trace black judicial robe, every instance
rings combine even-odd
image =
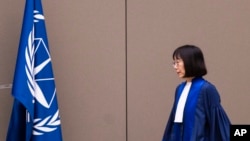
[[[176,108],[181,94],[186,82],[181,83],[177,88],[175,94],[175,100],[173,106],[164,134],[162,141],[229,141],[230,135],[230,121],[226,113],[220,103],[220,98],[219,94],[214,85],[200,77],[192,79],[192,83],[186,102],[183,115],[183,123],[175,123],[174,121]]]

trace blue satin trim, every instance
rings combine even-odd
[[[205,81],[202,77],[197,77],[192,80],[192,84],[188,95],[184,110],[183,123],[183,130],[186,132],[179,131],[183,133],[183,140],[186,141],[190,140],[192,133],[194,125],[195,119],[195,114],[198,97],[200,93],[200,90]],[[175,109],[176,111],[176,107],[182,92],[186,84],[186,82],[183,82],[177,90],[177,101],[175,101]]]

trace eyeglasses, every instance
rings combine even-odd
[[[181,62],[182,64],[182,60],[178,60],[180,59],[173,61],[173,64],[172,62],[173,67],[177,67],[180,66]]]

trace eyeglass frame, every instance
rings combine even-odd
[[[174,66],[179,67],[180,63],[183,63],[183,60],[181,59],[177,59],[172,62],[172,66],[174,67],[176,67]]]

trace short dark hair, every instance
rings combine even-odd
[[[203,54],[200,48],[196,46],[192,45],[185,45],[178,47],[173,53],[173,59],[182,59],[184,63],[185,72],[185,76],[183,77],[199,77],[203,76],[207,74],[207,71]]]

